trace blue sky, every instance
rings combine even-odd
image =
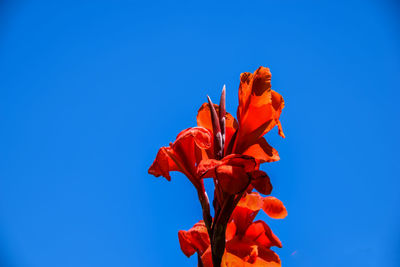
[[[194,189],[183,175],[174,173],[172,182],[146,174],[158,148],[174,140],[179,131],[195,125],[196,112],[208,94],[216,100],[223,85],[227,86],[227,110],[235,114],[240,72],[253,71],[260,65],[271,67],[273,88],[283,95],[286,103],[281,119],[287,139],[279,139],[276,128],[266,137],[280,153],[281,161],[265,166],[274,186],[273,195],[279,197],[288,208],[289,216],[284,220],[274,221],[262,215],[282,241],[285,247],[277,250],[285,266],[307,267],[360,266],[398,266],[400,262],[399,136],[400,36],[399,5],[394,1],[258,1],[212,1],[2,1],[0,7],[0,266],[9,267],[196,266],[196,257],[187,259],[179,249],[177,230],[189,228],[202,217]]]

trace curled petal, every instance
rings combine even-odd
[[[207,230],[205,225],[203,221],[200,221],[193,226],[189,231],[182,230],[178,232],[178,236],[181,248],[181,249],[188,258],[196,252],[198,252],[201,256],[205,251],[209,247],[210,243]]]
[[[250,225],[246,231],[245,236],[247,238],[255,242],[259,245],[264,247],[269,248],[273,246],[282,247],[282,245],[280,241],[277,237],[272,231],[267,224],[263,221],[259,220]]]
[[[203,149],[207,149],[211,147],[211,135],[209,131],[205,128],[201,127],[193,127],[182,131],[178,135],[175,142],[174,141],[173,146],[176,146],[186,141],[187,140],[194,141],[198,148]]]
[[[195,127],[184,130],[180,133],[174,143],[171,144],[170,147],[162,147],[159,151],[154,162],[149,169],[149,173],[154,175],[157,177],[162,175],[170,181],[170,171],[179,171],[183,173],[191,180],[194,185],[198,185],[196,166],[204,156],[202,151],[211,147],[211,137],[210,133],[207,129],[200,127]]]
[[[162,147],[158,152],[155,160],[151,166],[148,171],[148,173],[153,175],[157,177],[162,176],[166,178],[169,182],[171,179],[171,177],[169,173],[171,171],[179,171],[179,169],[176,165],[174,161],[170,158],[165,150],[172,150],[168,147]]]
[[[287,215],[288,214],[286,209],[282,202],[278,199],[274,197],[270,196],[266,197],[264,199],[263,209],[267,215],[268,215],[272,218],[277,219],[282,219],[286,217]]]
[[[178,232],[178,237],[181,249],[184,254],[188,257],[189,257],[195,253],[196,251],[196,249],[194,245],[192,244],[191,239],[191,235],[189,234],[185,231],[182,230]]]
[[[252,180],[251,182],[253,186],[256,190],[262,194],[268,195],[271,193],[272,189],[272,185],[270,181],[270,179],[266,173],[260,170],[256,170],[251,173]]]

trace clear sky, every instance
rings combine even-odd
[[[286,103],[281,119],[287,139],[279,139],[276,128],[266,137],[280,153],[281,161],[265,166],[274,186],[273,194],[284,202],[290,214],[285,220],[274,221],[262,215],[282,241],[285,247],[277,250],[285,266],[302,267],[373,266],[398,267],[400,262],[400,183],[399,179],[400,121],[399,103],[400,93],[400,9],[396,1],[281,1],[277,0],[231,1],[0,1],[0,267],[69,267],[196,266],[196,257],[187,259],[179,249],[177,230],[189,228],[202,217],[194,189],[183,175],[175,173],[171,182],[148,175],[147,171],[160,146],[168,145],[182,129],[194,126],[196,113],[208,94],[216,100],[223,85],[227,86],[227,110],[235,114],[240,72],[253,71],[260,65],[271,67],[273,88],[283,95]]]

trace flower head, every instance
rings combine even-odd
[[[284,106],[283,97],[271,89],[271,74],[268,68],[260,67],[253,73],[242,73],[240,77],[239,96],[239,105],[237,109],[237,121],[226,109],[226,90],[224,85],[219,105],[213,104],[210,98],[198,109],[197,120],[198,127],[189,128],[181,132],[170,146],[160,148],[155,160],[149,169],[149,173],[157,177],[162,176],[170,180],[170,171],[178,171],[184,174],[196,188],[203,211],[203,219],[188,231],[179,231],[178,236],[182,251],[188,257],[197,252],[199,257],[199,266],[213,267],[226,266],[280,266],[280,258],[270,247],[282,247],[281,243],[264,221],[253,221],[261,208],[272,218],[280,219],[286,217],[287,212],[281,201],[271,196],[262,197],[256,192],[251,193],[253,189],[264,195],[269,195],[272,190],[270,178],[264,171],[260,170],[260,163],[279,161],[278,152],[268,144],[264,135],[277,125],[279,135],[284,136],[279,118]],[[211,217],[209,200],[204,188],[203,178],[212,178],[215,184],[213,205],[216,216]]]

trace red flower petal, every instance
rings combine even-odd
[[[174,161],[169,157],[165,150],[172,150],[168,147],[162,147],[158,152],[155,160],[151,166],[148,171],[148,173],[153,175],[157,177],[162,176],[166,178],[169,182],[171,179],[171,177],[169,173],[171,171],[178,171],[180,170],[176,165]]]
[[[258,210],[254,211],[247,208],[237,206],[234,211],[231,217],[232,220],[235,224],[237,228],[236,233],[236,235],[240,236],[244,235],[247,229],[251,224],[254,219],[258,213]]]
[[[211,246],[202,254],[201,259],[204,267],[213,267],[212,257]]]
[[[203,104],[198,111],[197,120],[198,127],[199,126],[203,127],[211,131],[213,130],[211,116],[210,108],[208,103],[203,103]],[[225,113],[225,118],[226,128],[236,129],[238,128],[238,124],[236,120],[230,113]],[[218,114],[219,114],[219,106],[216,104],[214,104],[215,109]]]
[[[262,208],[264,204],[263,199],[258,193],[254,192],[251,193],[246,195],[242,197],[237,206],[240,207],[246,208],[252,211],[258,211]]]
[[[258,247],[258,258],[255,263],[255,266],[274,267],[281,267],[281,261],[279,257],[275,252],[270,249],[269,249],[262,247]]]
[[[264,204],[262,209],[264,210],[266,214],[270,216],[272,218],[278,219],[282,219],[286,217],[287,215],[288,214],[286,209],[282,202],[278,199],[274,197],[270,196],[264,198]]]
[[[279,133],[284,136],[280,125],[279,118],[284,105],[283,98],[277,93],[271,90],[271,74],[269,69],[264,67],[260,67],[253,74],[249,73],[242,73],[240,79],[241,79],[239,89],[239,105],[237,111],[237,115],[239,126],[238,134],[234,151],[236,153],[243,153],[261,137],[272,129],[276,125],[278,125]]]
[[[200,162],[197,168],[198,174],[200,177],[204,178],[208,178],[215,177],[215,169],[222,164],[222,161],[213,159],[205,159]]]
[[[251,156],[262,163],[265,162],[271,162],[278,161],[280,158],[278,153],[274,148],[269,145],[264,137],[262,137],[254,144],[247,148],[248,149],[242,153],[245,155]]]
[[[256,216],[258,212],[263,206],[263,199],[258,195],[260,194],[253,192],[255,193],[248,194],[240,200],[231,217],[232,221],[236,224],[237,230],[237,235],[242,236],[244,235],[247,229],[251,224]]]
[[[271,193],[272,189],[272,185],[268,176],[264,171],[258,170],[256,170],[251,173],[252,180],[251,182],[255,189],[262,194],[268,195]]]
[[[237,227],[236,228],[236,224],[233,222],[231,222],[227,224],[226,233],[226,239],[227,241],[231,240],[235,236]]]
[[[282,96],[278,93],[272,90],[271,89],[272,100],[272,104],[274,108],[275,112],[275,113],[274,117],[278,127],[279,133],[280,136],[284,138],[285,138],[279,118],[284,107],[284,101]]]
[[[250,181],[250,177],[248,173],[254,170],[257,166],[255,159],[249,156],[233,154],[224,157],[221,161],[210,159],[202,160],[198,166],[198,170],[199,176],[205,178],[212,177],[216,179],[224,192],[231,194],[235,194],[246,189]]]
[[[210,133],[207,129],[200,127],[194,127],[185,130],[180,133],[174,143],[171,144],[170,147],[162,147],[159,151],[155,160],[149,169],[149,173],[154,175],[157,177],[161,175],[170,180],[169,171],[179,171],[183,173],[196,185],[199,181],[196,181],[197,175],[196,165],[203,157],[202,150],[207,149],[211,147],[211,137]]]
[[[269,248],[272,246],[282,247],[282,245],[280,241],[265,222],[260,220],[259,220],[250,225],[247,230],[245,234],[245,237],[255,242],[259,245],[264,247]]]
[[[226,252],[235,256],[238,257],[245,262],[254,263],[258,255],[258,251],[257,246],[252,243],[245,240],[238,238],[236,238],[226,243]]]
[[[232,154],[227,156],[222,159],[223,165],[228,165],[235,166],[243,168],[245,172],[250,172],[254,170],[257,166],[257,163],[253,157],[245,155],[236,154]]]
[[[198,127],[199,126],[203,127],[213,132],[213,128],[212,124],[210,108],[208,103],[204,103],[200,108],[198,111],[197,120]],[[238,127],[238,124],[236,120],[230,113],[226,113],[225,116],[225,150],[226,150],[232,138]],[[218,114],[219,114],[219,106],[215,104],[214,105],[215,109]]]
[[[216,170],[216,178],[223,191],[229,194],[236,194],[246,189],[249,184],[250,178],[243,167],[240,167],[228,165],[219,165]]]
[[[210,244],[207,230],[203,221],[200,221],[193,226],[189,231],[182,230],[178,232],[178,236],[181,248],[184,254],[188,257],[192,256],[196,251],[201,255],[204,253]]]

